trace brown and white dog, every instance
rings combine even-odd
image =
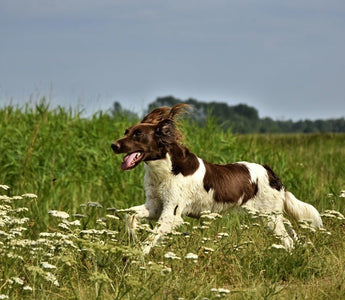
[[[299,221],[305,220],[315,227],[322,227],[322,220],[317,210],[311,205],[298,200],[291,192],[287,191],[275,173],[266,165],[244,162],[240,162],[223,165],[210,163],[199,158],[181,143],[181,136],[175,125],[176,117],[189,107],[185,104],[179,104],[172,107],[161,107],[154,110],[150,113],[139,123],[127,129],[124,137],[117,140],[111,146],[115,153],[126,153],[121,166],[122,170],[134,169],[140,162],[144,162],[145,170],[145,186],[146,200],[145,204],[132,207],[126,211],[134,211],[130,222],[134,228],[138,219],[145,218],[159,221],[153,233],[149,236],[143,253],[148,253],[152,247],[156,245],[161,238],[183,222],[182,215],[198,218],[203,211],[221,213],[235,206],[242,206],[250,210],[265,214],[271,214],[269,226],[275,235],[281,239],[284,246],[288,249],[292,249],[294,241],[285,229],[283,212]]]

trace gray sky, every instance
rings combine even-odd
[[[201,101],[225,101],[230,105],[245,103],[258,109],[261,117],[267,116],[280,119],[308,119],[341,117],[345,115],[345,0],[291,0],[287,1],[267,0],[209,0],[182,1],[108,0],[0,0],[0,103],[23,103],[31,99],[36,100],[45,95],[53,105],[79,105],[89,111],[111,108],[114,101],[119,101],[127,108],[139,112],[159,96],[171,95],[183,99],[191,97]]]

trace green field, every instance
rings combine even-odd
[[[144,203],[143,166],[127,172],[121,171],[122,155],[114,155],[109,147],[112,141],[120,137],[131,122],[121,115],[111,117],[104,113],[98,113],[87,119],[81,117],[80,113],[64,109],[51,109],[44,102],[34,108],[27,107],[23,109],[8,107],[0,109],[0,185],[8,185],[0,187],[0,272],[0,299],[97,299],[214,299],[218,297],[236,299],[345,299],[345,221],[340,215],[324,214],[325,231],[315,231],[293,224],[301,241],[291,253],[271,246],[280,242],[265,228],[265,220],[254,219],[239,209],[230,212],[217,220],[185,218],[186,223],[147,256],[142,257],[139,243],[145,239],[150,224],[144,225],[135,242],[125,232],[125,217],[114,210]],[[220,131],[211,119],[202,129],[186,120],[181,123],[181,129],[186,137],[184,143],[197,155],[211,162],[222,163],[246,160],[270,165],[279,176],[286,187],[302,200],[311,203],[321,212],[332,210],[345,214],[345,134],[281,135],[234,135],[229,132]]]

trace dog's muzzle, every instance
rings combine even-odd
[[[120,149],[121,147],[119,143],[117,142],[115,142],[111,144],[111,146],[112,150],[116,153],[120,153]]]

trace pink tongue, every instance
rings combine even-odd
[[[121,165],[122,170],[126,170],[134,166],[135,158],[138,153],[139,152],[136,152],[129,154],[124,157],[123,160],[123,161]]]

